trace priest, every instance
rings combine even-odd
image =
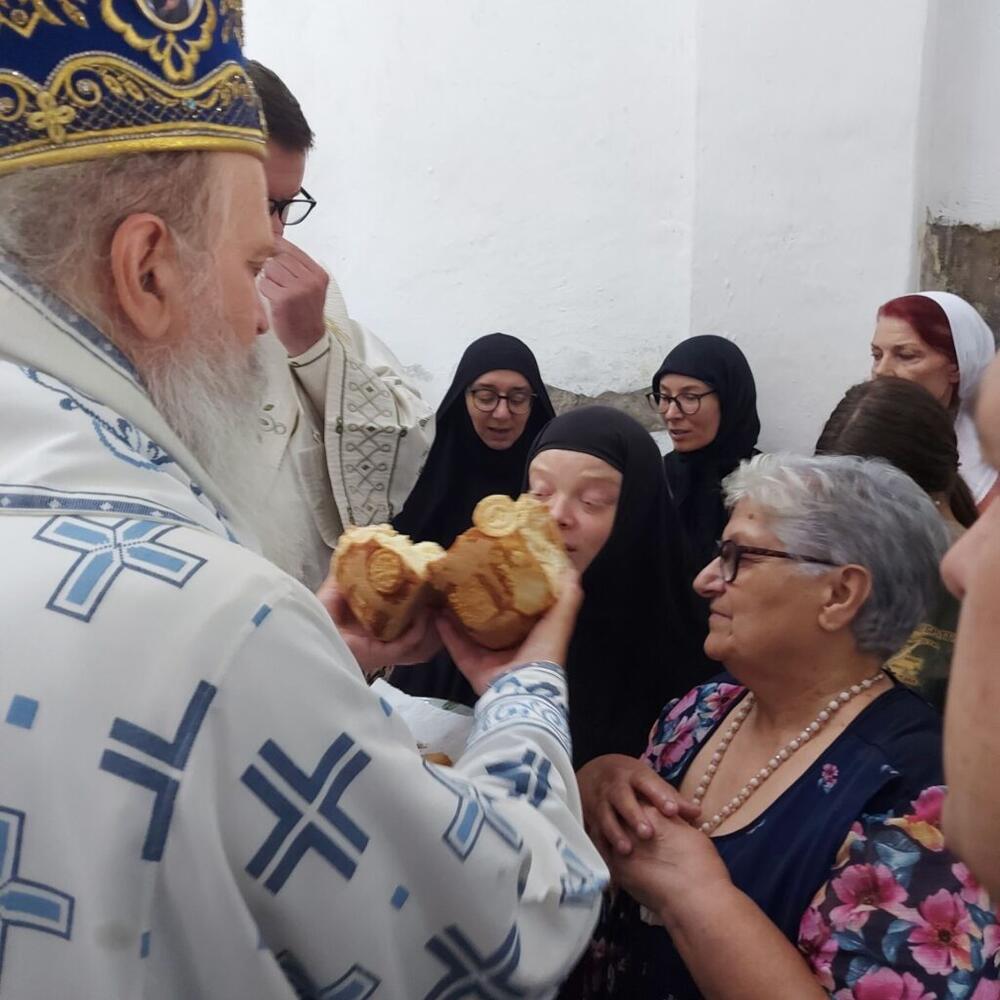
[[[240,57],[240,3],[198,0],[186,21],[166,26],[146,3],[14,2],[0,8],[0,724],[0,998],[179,998],[542,997],[550,994],[588,939],[607,873],[583,832],[569,751],[562,658],[579,595],[574,585],[514,657],[490,656],[444,630],[479,699],[467,750],[451,770],[423,763],[402,721],[372,694],[348,648],[312,592],[259,556],[253,499],[261,494],[254,449],[263,368],[255,345],[268,324],[256,287],[274,251],[262,161],[265,145],[260,108]]]

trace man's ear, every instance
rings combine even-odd
[[[823,604],[819,611],[818,623],[823,630],[830,632],[838,631],[848,626],[854,620],[871,593],[871,576],[867,569],[858,565],[848,565],[838,568],[830,574],[830,580]]]
[[[148,347],[166,338],[179,321],[177,313],[183,301],[183,285],[174,242],[166,225],[160,217],[147,213],[130,215],[120,224],[112,239],[110,255],[115,301],[139,339]]]

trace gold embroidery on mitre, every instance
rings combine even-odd
[[[163,28],[159,33],[149,36],[139,34],[135,25],[123,19],[115,9],[120,0],[101,0],[101,13],[109,27],[121,34],[128,45],[146,55],[155,63],[160,66],[165,77],[170,83],[184,83],[192,80],[202,53],[211,47],[218,20],[214,0],[198,0],[200,6],[194,15],[194,20],[172,29]],[[197,38],[180,38],[178,32],[193,27],[199,16],[203,16],[200,32]],[[158,25],[149,17],[144,17],[145,21],[155,29]],[[137,0],[126,0],[134,4]]]
[[[64,61],[42,86],[19,72],[0,70],[0,174],[24,166],[69,162],[114,153],[143,152],[167,149],[224,148],[262,153],[264,141],[256,96],[243,67],[231,61],[189,87],[175,87],[127,58],[90,51]]]
[[[242,49],[244,45],[243,15],[242,0],[220,0],[219,12],[223,19],[223,26],[221,36],[223,42],[228,44],[234,37]]]
[[[79,7],[88,0],[29,0],[0,0],[0,30],[7,26],[24,38],[30,38],[40,23],[46,23],[55,26],[66,26],[66,22],[53,10],[53,6],[58,6],[64,17],[77,26],[85,28],[89,26],[86,18]]]
[[[76,112],[70,106],[58,104],[54,96],[47,91],[40,91],[36,97],[37,111],[27,115],[27,123],[29,128],[39,131],[46,131],[50,140],[54,143],[63,143],[66,138],[66,125],[72,123],[76,116]]]

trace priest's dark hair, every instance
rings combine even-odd
[[[306,153],[314,147],[315,136],[306,119],[299,102],[276,73],[255,60],[248,60],[245,67],[260,99],[268,131],[268,138],[292,153]]]

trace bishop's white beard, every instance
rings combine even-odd
[[[308,543],[307,525],[301,524],[302,503],[294,496],[278,496],[272,486],[273,474],[261,460],[260,407],[268,388],[258,343],[248,352],[228,329],[217,297],[202,278],[195,283],[206,286],[204,293],[192,288],[190,334],[182,346],[147,360],[141,369],[149,394],[160,414],[196,458],[241,519],[254,530],[266,557],[298,577]]]

